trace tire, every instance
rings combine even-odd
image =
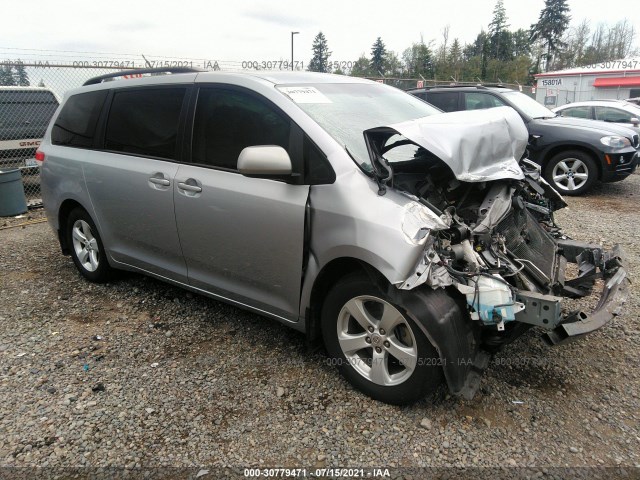
[[[412,403],[435,391],[444,379],[438,353],[420,329],[401,307],[395,304],[363,275],[350,275],[340,280],[329,292],[323,304],[321,319],[323,338],[331,363],[336,365],[343,376],[357,389],[376,400],[395,405],[404,405]]]
[[[553,157],[551,159],[545,168],[545,178],[557,191],[563,195],[574,196],[583,194],[592,188],[598,177],[598,169],[596,163],[590,155],[584,152],[570,150],[561,152]]]
[[[87,212],[83,209],[78,207],[71,212],[67,220],[65,235],[71,256],[76,267],[82,276],[91,282],[100,283],[106,282],[112,278],[113,270],[109,265],[106,257],[104,248],[99,233],[95,224]]]

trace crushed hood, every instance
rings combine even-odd
[[[437,114],[384,127],[394,131],[429,151],[449,166],[458,180],[468,182],[479,182],[503,179],[523,179],[524,176],[519,164],[528,143],[528,130],[516,111],[509,107],[499,107],[490,109]],[[380,127],[372,130],[381,131]]]

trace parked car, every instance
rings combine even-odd
[[[0,86],[0,168],[38,167],[34,157],[35,152],[40,143],[48,125],[59,104],[58,100],[52,91],[46,88],[30,87]]]
[[[640,97],[633,97],[635,98],[630,98],[626,100],[626,102],[631,103],[636,105],[640,105]]]
[[[42,165],[42,193],[48,221],[82,276],[91,281],[106,282],[116,268],[139,272],[275,319],[306,334],[310,343],[323,341],[331,361],[356,388],[378,400],[394,404],[410,403],[435,390],[444,378],[452,394],[473,397],[491,353],[533,326],[543,327],[548,344],[558,344],[600,328],[618,313],[628,287],[622,252],[567,239],[553,221],[553,212],[566,204],[541,178],[535,163],[522,159],[528,135],[522,119],[510,108],[443,114],[424,102],[397,89],[358,78],[312,73],[253,73],[190,72],[154,76],[135,80],[101,82],[114,76],[102,76],[67,94],[38,152]],[[605,282],[600,302],[594,313],[564,311],[562,298],[588,295],[598,277]],[[580,265],[577,278],[565,278],[566,262]]]
[[[576,102],[552,109],[553,112],[563,117],[579,118],[586,119],[597,120],[633,129],[636,133],[640,133],[640,106],[627,102],[619,100],[594,100],[590,101]]]
[[[454,86],[414,89],[407,91],[447,112],[493,108],[501,106],[510,106],[519,113],[529,132],[529,158],[541,165],[544,178],[556,189],[565,195],[579,195],[585,193],[599,180],[603,182],[621,181],[635,171],[638,161],[639,134],[627,128],[575,118],[562,118],[523,93],[502,87],[470,86]]]

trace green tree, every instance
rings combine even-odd
[[[30,83],[28,75],[24,66],[24,63],[20,60],[18,60],[15,65],[15,81],[18,86],[30,86]]]
[[[373,75],[384,75],[385,71],[385,63],[386,49],[384,44],[380,37],[378,37],[372,46],[371,53],[372,57],[370,61],[370,65]]]
[[[403,73],[403,65],[398,56],[396,52],[390,51],[385,52],[384,65],[384,73],[392,77],[401,77]]]
[[[308,71],[327,73],[331,71],[328,60],[332,52],[328,48],[328,43],[324,34],[320,31],[315,38],[312,46],[313,56],[308,66]]]
[[[43,79],[41,79],[37,86],[40,87],[46,87],[45,83],[44,83]]]
[[[463,51],[458,38],[455,38],[452,43],[450,48],[448,57],[452,72],[452,76],[457,80],[458,80],[460,76],[461,64],[463,57]]]
[[[569,13],[569,7],[566,0],[545,0],[545,5],[541,12],[537,23],[532,25],[530,39],[533,41],[540,41],[543,47],[546,51],[545,56],[545,71],[549,71],[553,64],[553,59],[556,54],[560,52],[565,44],[563,41],[563,36],[569,25],[570,18]]]
[[[0,67],[0,86],[15,86],[16,83],[12,69],[13,71],[11,64],[6,63]]]
[[[353,65],[351,70],[350,75],[355,76],[363,77],[371,75],[370,62],[363,52],[359,59],[355,61]]]
[[[422,76],[426,78],[433,77],[434,71],[433,53],[428,45],[421,41],[420,43],[415,43],[404,51],[402,55],[405,65],[407,75],[412,78],[417,78]]]
[[[509,47],[510,41],[510,32],[506,29],[508,28],[506,11],[503,0],[498,0],[494,8],[492,21],[489,25],[489,56],[496,59],[505,60],[510,59],[510,51]]]

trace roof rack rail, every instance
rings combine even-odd
[[[84,86],[98,84],[107,79],[119,77],[126,75],[134,75],[152,73],[188,73],[205,72],[206,70],[198,68],[186,67],[161,67],[157,68],[151,68],[137,69],[123,70],[108,74],[93,77],[87,80],[83,85]]]

